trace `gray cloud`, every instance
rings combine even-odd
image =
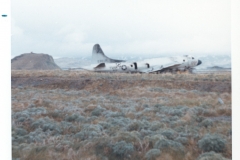
[[[77,57],[91,54],[92,46],[96,43],[100,44],[107,55],[126,54],[155,54],[155,55],[168,54],[230,54],[231,50],[230,31],[230,1],[224,0],[203,0],[193,1],[189,0],[181,1],[174,0],[150,1],[136,1],[132,0],[116,1],[106,0],[100,1],[94,0],[88,1],[78,0],[80,1],[71,0],[67,1],[47,0],[37,0],[33,1],[23,0],[22,1],[12,0],[12,57],[27,52],[46,53],[50,54],[54,57]]]

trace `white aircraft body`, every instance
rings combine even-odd
[[[92,64],[88,66],[82,67],[82,69],[99,72],[128,72],[153,73],[171,72],[192,70],[194,67],[199,65],[203,62],[191,56],[186,55],[186,56],[167,57],[161,58],[152,58],[134,62],[130,62],[123,60],[119,60],[108,58],[103,52],[99,44],[95,44],[93,47],[92,56]]]

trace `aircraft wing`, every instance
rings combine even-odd
[[[166,69],[170,69],[178,66],[182,63],[173,63],[175,62],[163,65],[158,65],[152,66],[149,68],[142,70],[140,71],[146,73],[150,73],[160,71],[162,71]]]

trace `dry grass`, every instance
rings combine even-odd
[[[111,79],[115,80],[117,79],[128,80],[132,79],[133,80],[175,80],[183,81],[181,80],[192,81],[212,81],[223,82],[227,82],[231,81],[231,73],[221,73],[201,74],[174,74],[168,73],[160,74],[142,74],[138,73],[134,74],[118,73],[99,73],[84,71],[66,71],[60,70],[38,71],[40,70],[34,71],[26,70],[22,71],[18,70],[12,70],[12,77],[54,77],[73,78],[77,78],[88,77],[92,79]]]

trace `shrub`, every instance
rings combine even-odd
[[[147,104],[143,104],[144,109],[145,108],[149,108],[149,105]]]
[[[187,107],[177,106],[179,107],[173,107],[168,110],[165,110],[168,112],[165,112],[172,116],[176,116],[181,117],[186,113]]]
[[[50,156],[48,154],[48,150],[46,146],[42,146],[38,147],[32,148],[28,155],[23,159],[30,160],[30,159],[33,160],[48,159],[50,159]]]
[[[150,124],[152,124],[150,128],[151,131],[156,131],[164,127],[164,124],[160,122],[156,121],[155,121]]]
[[[191,111],[195,114],[198,115],[202,115],[205,111],[205,109],[201,107],[193,107],[195,108],[191,108],[190,111]]]
[[[205,121],[205,118],[201,116],[197,116],[193,118],[195,119],[195,121],[199,123],[201,123],[204,119]]]
[[[123,140],[126,142],[132,143],[137,142],[141,141],[140,140],[139,136],[140,137],[141,136],[139,132],[134,131],[132,132],[119,132],[115,137],[118,141]]]
[[[217,116],[217,114],[216,110],[205,109],[204,113],[203,114],[203,115],[208,117],[211,116]]]
[[[81,132],[76,133],[74,137],[80,139],[80,140],[93,139],[94,137],[98,137],[99,135],[99,133],[95,131],[79,131]]]
[[[92,131],[101,132],[103,129],[101,125],[95,124],[97,125],[91,124],[84,124],[82,128],[83,131]]]
[[[95,125],[89,124],[85,124],[81,130],[81,131],[75,134],[75,138],[79,138],[81,140],[92,139],[96,137],[99,137],[101,134],[102,129],[103,129],[101,125]]]
[[[185,126],[187,122],[183,120],[179,120],[175,121],[172,121],[170,122],[168,127],[171,128],[173,128],[176,132],[178,128],[179,129],[180,129],[179,126]],[[185,129],[184,130],[185,132]]]
[[[63,131],[67,131],[71,133],[76,133],[78,131],[78,127],[73,125],[74,124],[69,122],[63,121],[61,123],[60,121],[60,126]]]
[[[135,121],[133,122],[127,126],[127,130],[130,131],[135,131],[139,130],[141,125],[138,121]]]
[[[207,119],[203,120],[200,124],[200,126],[203,126],[207,128],[211,126],[213,126],[213,121],[210,119]]]
[[[153,149],[149,150],[145,155],[145,158],[148,160],[154,160],[159,156],[160,156],[161,153],[159,149]]]
[[[166,150],[170,150],[178,152],[184,153],[184,147],[181,143],[170,140],[164,139],[160,139],[162,140],[158,140],[155,144],[154,147],[155,149]]]
[[[73,114],[69,116],[64,117],[66,118],[64,119],[69,122],[81,122],[85,121],[85,117],[82,116],[78,114]]]
[[[154,108],[157,110],[159,110],[164,106],[161,104],[157,104],[155,106],[154,104]]]
[[[91,113],[92,116],[100,116],[105,109],[103,108],[98,107],[94,109]]]
[[[186,93],[188,91],[185,89],[180,89],[179,92]]]
[[[110,138],[108,137],[102,137],[97,140],[96,141],[94,147],[95,145],[95,152],[97,156],[102,156],[100,155],[108,156],[109,153],[111,153],[111,150],[110,150],[112,146],[112,142]]]
[[[212,134],[214,135],[209,134],[206,134],[203,138],[198,141],[198,147],[205,152],[215,151],[216,152],[223,152],[226,148],[226,139],[222,138],[224,137],[218,134]]]
[[[31,117],[31,115],[35,115],[46,114],[47,112],[45,108],[43,107],[39,107],[37,108],[29,108],[25,110],[19,112],[13,113],[12,114],[13,119],[14,117],[15,122],[30,122],[30,123],[34,120]]]
[[[173,107],[165,106],[157,104],[157,105],[154,106],[156,112],[157,111],[161,113],[164,113],[172,116],[176,116],[181,117],[185,114],[188,109],[188,107],[182,106]]]
[[[165,139],[165,137],[164,136],[160,134],[155,134],[157,135],[149,136],[151,137],[147,136],[143,139],[147,139],[149,141],[150,147],[153,147],[157,141]]]
[[[117,102],[121,100],[118,96],[108,95],[110,96],[106,96],[105,98],[113,102]]]
[[[34,131],[29,133],[28,136],[28,140],[27,138],[28,143],[37,142],[41,142],[45,139],[46,139],[49,133],[49,131],[47,132],[42,132],[44,131],[40,128],[39,128]]]
[[[87,117],[86,120],[85,118],[83,122],[91,123],[97,119],[99,118],[96,116],[89,116],[91,117]]]
[[[32,121],[32,118],[31,118],[29,113],[25,111],[20,111],[22,112],[11,113],[13,114],[13,118],[14,118],[16,122],[21,122]]]
[[[125,114],[121,112],[115,112],[109,111],[106,115],[105,113],[105,117],[115,117],[113,118],[121,117],[125,117]]]
[[[141,134],[141,138],[142,138],[151,134],[152,134],[152,131],[150,130],[141,129],[139,133]]]
[[[45,122],[46,121],[42,118],[38,119],[31,124],[31,127],[34,129],[36,129],[43,125]]]
[[[187,130],[186,129],[184,126],[185,125],[180,125],[174,128],[174,130],[180,134],[178,135],[180,135]]]
[[[27,139],[26,141],[27,137],[28,136],[14,136],[12,139],[13,144],[16,144],[14,145],[22,143],[26,143]]]
[[[177,116],[173,116],[168,119],[171,121],[176,121],[180,118]]]
[[[109,123],[102,121],[97,124],[101,125],[103,128],[104,129],[108,129],[112,127],[112,126],[114,126]]]
[[[113,152],[117,157],[125,157],[128,155],[126,154],[131,154],[134,150],[134,148],[132,144],[133,143],[126,143],[125,141],[121,141],[116,143],[112,146]]]
[[[62,131],[60,127],[56,122],[52,120],[47,117],[43,118],[41,118],[37,120],[31,124],[32,129],[41,128],[44,132],[50,130],[48,131],[52,131],[52,134],[57,135],[55,134],[60,134]]]
[[[42,103],[44,107],[48,107],[47,108],[51,107],[51,101],[49,100],[43,100],[43,103]]]
[[[114,126],[125,127],[127,123],[128,124],[131,123],[131,119],[122,117],[117,118],[109,117],[109,119],[108,117],[106,121]]]
[[[75,113],[78,112],[82,112],[83,110],[83,109],[76,106],[72,106],[72,104],[64,104],[67,105],[63,108],[62,112],[72,113],[75,112]]]
[[[161,131],[162,136],[163,135],[168,139],[172,140],[176,137],[177,133],[173,130],[168,129],[166,130]]]
[[[21,128],[15,128],[14,131],[15,129],[15,134],[19,136],[23,136],[27,134],[28,133],[25,129]]]
[[[44,132],[48,130],[53,131],[54,131],[59,134],[60,133],[62,132],[59,126],[54,123],[50,123],[46,124],[43,124],[42,128]]]
[[[232,130],[231,127],[227,133],[228,136],[232,136]]]
[[[150,91],[157,92],[163,92],[163,88],[158,87],[156,88],[151,88]]]
[[[179,137],[174,140],[178,142],[179,142],[184,145],[188,144],[188,138],[184,137]]]
[[[151,124],[148,120],[144,120],[144,119],[139,122],[141,122],[140,129],[149,129],[151,125]]]
[[[159,114],[157,111],[156,116],[157,116],[161,118],[166,118],[166,115],[164,114]]]
[[[54,119],[60,119],[60,120],[64,119],[64,112],[61,110],[55,109],[55,110],[48,113],[48,116]]]
[[[35,104],[31,104],[27,107],[29,108],[33,108],[37,106]]]
[[[136,110],[134,106],[132,107],[124,108],[120,108],[122,113],[127,114],[132,113],[136,113]]]
[[[29,108],[25,111],[29,113],[28,114],[32,115],[36,115],[45,114],[47,113],[46,109],[43,107],[39,107],[35,108]]]
[[[165,117],[161,119],[161,122],[168,123],[170,123],[170,121],[168,117]]]
[[[200,130],[199,126],[195,125],[197,126],[190,125],[192,126],[190,127],[187,125],[183,125],[175,128],[174,129],[179,136],[183,137],[187,137],[191,136],[195,138],[199,137],[199,130]]]
[[[209,152],[206,152],[200,155],[197,159],[198,160],[228,160],[224,158],[221,154],[213,152],[213,151]]]

